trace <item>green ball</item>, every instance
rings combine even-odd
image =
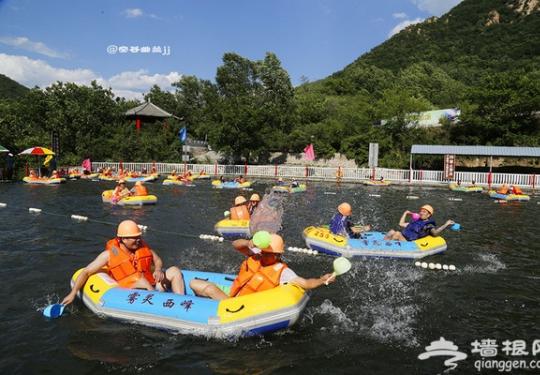
[[[264,249],[269,247],[271,242],[271,236],[269,232],[265,231],[258,231],[253,237],[253,243],[256,247],[260,249]]]

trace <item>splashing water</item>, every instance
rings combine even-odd
[[[501,270],[506,269],[506,265],[494,254],[478,254],[477,256],[480,260],[480,264],[472,265],[468,265],[463,268],[463,271],[469,273],[495,273]]]
[[[283,197],[272,192],[265,195],[255,210],[255,211],[251,217],[250,224],[250,232],[253,233],[263,230],[267,231],[271,233],[276,233],[281,230],[282,226],[283,206]]]

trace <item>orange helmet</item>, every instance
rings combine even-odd
[[[117,237],[136,237],[141,235],[141,231],[135,221],[131,220],[123,220],[119,225],[117,231]]]
[[[266,248],[262,249],[262,252],[269,253],[273,253],[280,254],[284,253],[284,243],[283,239],[280,235],[274,234],[271,235],[271,240],[270,245]]]
[[[250,197],[250,201],[259,201],[261,200],[260,196],[256,193],[255,193]]]
[[[246,198],[243,196],[237,196],[234,201],[234,204],[237,205],[243,204],[247,202]]]
[[[430,205],[424,205],[420,208],[423,209],[429,212],[431,216],[432,214],[433,216],[434,211],[433,207]]]
[[[352,213],[352,208],[350,204],[345,202],[343,203],[341,203],[338,207],[338,212],[345,216],[350,216]]]

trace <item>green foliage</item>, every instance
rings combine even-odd
[[[0,73],[0,100],[5,99],[16,99],[20,98],[26,94],[30,90],[24,86],[4,75]]]
[[[403,168],[408,165],[411,144],[453,144],[540,145],[540,37],[540,5],[530,15],[517,11],[516,0],[464,0],[447,14],[409,27],[326,79],[314,82],[302,79],[303,84],[294,89],[288,74],[275,54],[268,52],[262,60],[253,61],[234,53],[226,53],[213,82],[186,75],[174,84],[175,93],[164,91],[156,85],[144,97],[182,120],[173,119],[144,124],[140,133],[136,133],[133,122],[125,119],[125,111],[136,106],[139,102],[114,99],[112,92],[93,83],[89,86],[58,83],[46,89],[17,89],[16,83],[0,75],[0,144],[14,151],[36,145],[49,145],[51,131],[60,132],[61,162],[77,163],[86,156],[101,160],[146,161],[178,161],[182,152],[176,135],[181,126],[186,126],[191,137],[208,140],[213,149],[222,152],[229,161],[267,162],[270,152],[302,152],[306,144],[313,143],[318,158],[330,158],[338,151],[355,160],[360,167],[367,164],[369,142],[379,142],[379,166]],[[431,129],[410,127],[418,112],[449,107],[462,109],[459,124],[444,123],[442,127]],[[440,160],[419,158],[422,167],[440,167]],[[2,99],[8,86],[18,100]]]

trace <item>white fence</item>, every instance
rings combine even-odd
[[[446,184],[450,182],[444,179],[443,171],[423,170],[406,170],[379,168],[346,168],[276,165],[234,165],[202,164],[164,163],[122,163],[124,170],[140,171],[145,168],[149,173],[154,166],[159,174],[167,174],[175,170],[179,173],[190,170],[196,173],[204,170],[208,175],[243,176],[266,178],[292,178],[323,181],[336,181],[336,176],[341,172],[343,182],[359,182],[372,178],[382,178],[393,182],[407,184]],[[485,172],[464,172],[456,171],[454,181],[460,180],[465,184],[475,183],[482,186],[509,184],[523,187],[536,188],[540,182],[540,175],[528,174],[489,173]],[[109,167],[117,171],[121,163],[114,162],[93,162],[93,169],[96,170],[100,168]]]

